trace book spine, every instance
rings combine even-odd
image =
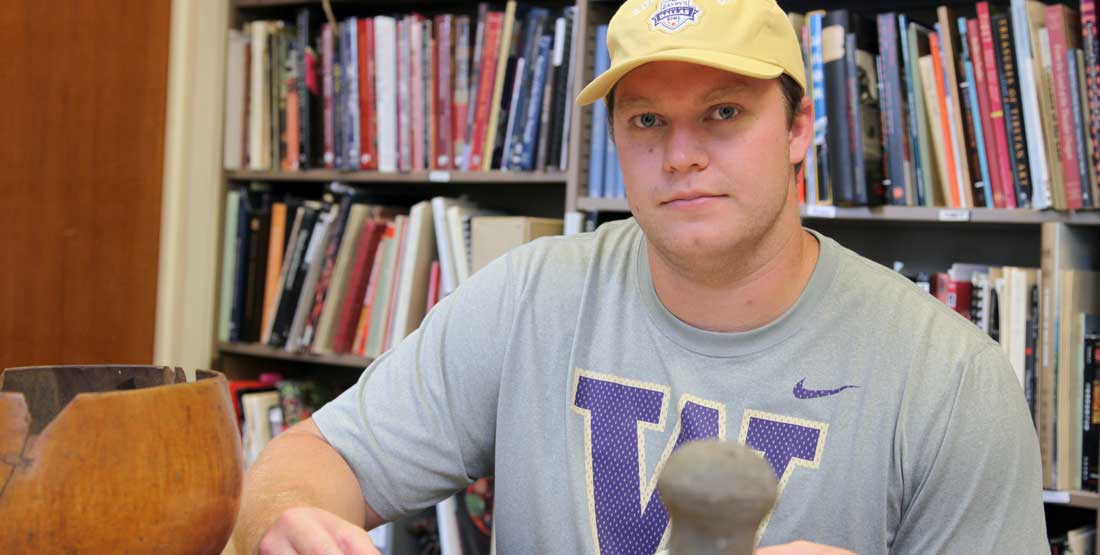
[[[393,18],[385,16],[375,16],[375,29],[376,107],[378,155],[378,170],[384,172],[392,172],[397,170],[397,146],[396,142],[397,116],[397,76],[395,22]]]
[[[453,138],[451,129],[453,120],[451,95],[453,90],[452,67],[452,38],[453,16],[446,14],[435,16],[436,37],[435,70],[437,78],[435,84],[437,111],[435,121],[435,155],[433,162],[433,169],[450,169],[452,165]]]
[[[470,61],[471,66],[470,71],[467,110],[465,117],[465,142],[461,153],[456,153],[456,170],[467,170],[470,166],[470,158],[472,154],[475,132],[475,120],[480,89],[482,60],[485,40],[485,34],[489,13],[488,2],[479,2],[475,30],[474,47]]]
[[[908,203],[923,207],[928,202],[924,193],[927,179],[926,170],[928,153],[922,152],[920,148],[920,130],[925,125],[923,104],[919,99],[918,94],[921,89],[916,59],[919,54],[911,51],[909,36],[910,32],[907,17],[902,13],[898,17],[898,26],[901,43],[902,63],[905,70],[905,93],[908,122],[908,134],[909,150],[912,155],[914,196]]]
[[[1096,8],[1095,0],[1081,0],[1080,7],[1082,47],[1085,61],[1086,75],[1084,75],[1086,85],[1088,110],[1087,119],[1087,132],[1093,147],[1090,151],[1089,161],[1091,173],[1100,177],[1100,36],[1097,29]]]
[[[1052,67],[1052,80],[1056,110],[1056,120],[1064,186],[1068,209],[1079,209],[1083,207],[1083,190],[1078,169],[1076,137],[1070,89],[1069,69],[1067,65],[1067,49],[1066,25],[1062,5],[1047,6],[1047,18]]]
[[[499,12],[491,12],[487,18],[485,28],[485,35],[478,83],[473,132],[471,136],[471,151],[466,170],[482,170],[482,161],[486,139],[487,127],[490,115],[494,84],[496,79],[497,61],[500,47],[501,29],[503,22],[503,15]]]
[[[968,148],[977,156],[979,170],[976,175],[981,179],[975,183],[976,187],[981,187],[980,194],[975,190],[975,204],[988,208],[994,208],[993,201],[990,172],[985,141],[987,134],[982,120],[979,95],[981,87],[978,82],[970,47],[969,24],[966,18],[959,17],[958,21],[963,51],[963,60],[965,76],[966,89],[964,97],[966,101],[964,109],[970,119],[971,124],[968,128]]]
[[[848,70],[846,48],[846,40],[849,17],[846,10],[833,10],[826,13],[822,35],[822,41],[825,85],[828,89],[825,94],[827,121],[826,142],[833,147],[828,150],[828,160],[831,173],[830,180],[834,202],[839,205],[852,205],[856,203],[855,180],[853,164],[855,140],[852,136],[852,119],[854,115],[850,113]]]
[[[323,163],[325,168],[333,169],[335,165],[335,127],[333,106],[334,98],[333,72],[334,66],[333,59],[334,53],[333,30],[330,24],[322,24],[322,54],[323,88]]]
[[[890,185],[887,196],[889,204],[904,205],[908,203],[906,183],[908,155],[905,142],[906,132],[902,115],[903,108],[900,102],[900,84],[897,30],[895,26],[896,15],[892,12],[877,15],[876,22],[878,32],[883,72],[879,75],[883,90],[881,97],[883,104],[883,134],[886,144],[887,173]]]
[[[360,104],[359,75],[360,62],[358,56],[359,48],[358,31],[359,27],[357,17],[348,19],[346,35],[348,58],[348,63],[344,71],[345,87],[345,116],[344,120],[347,130],[348,142],[344,168],[353,171],[359,169],[361,162],[361,133],[359,108]]]
[[[970,52],[966,17],[960,17],[956,19],[960,40],[959,58],[960,64],[960,103],[963,114],[966,149],[973,176],[973,194],[975,207],[992,207],[992,198],[989,186],[989,177],[982,126],[973,65]]]
[[[344,169],[347,155],[347,146],[349,141],[346,117],[347,108],[346,103],[347,90],[345,72],[349,63],[347,50],[346,21],[338,23],[334,30],[335,50],[332,79],[333,83],[334,160],[334,167],[338,169]]]
[[[543,105],[543,99],[549,66],[550,56],[550,50],[552,38],[548,35],[543,35],[538,42],[538,53],[536,57],[529,90],[530,96],[523,126],[520,156],[514,168],[527,171],[534,169],[534,159],[539,127]],[[517,161],[513,157],[513,163]]]
[[[996,208],[1016,208],[1017,204],[1013,184],[1012,171],[1004,113],[1002,102],[1000,78],[998,74],[998,64],[993,41],[993,29],[987,2],[978,2],[976,6],[978,16],[977,18],[983,66],[985,71],[985,79],[988,89],[990,128],[993,134],[991,157],[995,162],[995,170],[990,169],[997,174],[993,190]]]
[[[374,86],[375,72],[373,18],[361,18],[358,25],[359,91],[360,157],[359,166],[360,170],[370,170],[377,169],[377,159]]]
[[[607,118],[607,108],[604,100],[600,99],[593,104],[589,148],[589,161],[587,185],[588,189],[588,196],[594,198],[601,198],[605,196],[604,165],[606,154]],[[596,32],[595,61],[595,75],[600,74],[610,66],[610,59],[606,44],[607,25],[600,25]]]
[[[940,33],[936,32],[929,35],[931,58],[933,64],[935,92],[938,108],[939,122],[932,122],[940,136],[943,146],[940,162],[944,169],[946,181],[943,185],[945,190],[944,198],[951,208],[960,208],[964,206],[960,197],[959,179],[955,156],[954,135],[950,121],[949,105],[947,96],[948,92],[945,86],[941,44],[939,39]]]
[[[1072,131],[1074,136],[1076,171],[1079,178],[1083,207],[1090,207],[1094,205],[1091,193],[1091,186],[1089,179],[1088,157],[1086,151],[1085,136],[1086,130],[1079,85],[1078,65],[1079,49],[1067,49],[1066,56],[1067,71],[1069,80],[1070,101],[1073,124]]]
[[[236,258],[233,294],[233,302],[228,336],[230,342],[238,342],[243,340],[244,332],[244,310],[246,293],[249,255],[249,226],[251,222],[250,213],[250,195],[247,189],[240,190],[237,221],[235,254]]]
[[[992,18],[998,44],[999,64],[999,72],[1003,86],[1002,90],[1006,133],[1015,188],[1016,206],[1022,208],[1029,207],[1032,188],[1026,138],[1024,132],[1024,126],[1020,95],[1020,85],[1015,60],[1014,44],[1008,16],[1002,14]]]
[[[454,62],[451,115],[449,119],[451,130],[451,160],[445,169],[459,169],[463,167],[463,153],[466,147],[467,135],[466,121],[469,101],[470,52],[469,48],[470,38],[470,16],[456,16],[454,20],[454,44],[453,48]]]
[[[403,172],[411,170],[413,166],[413,154],[412,119],[414,107],[411,102],[412,96],[412,49],[411,32],[415,22],[411,16],[407,16],[398,21],[396,25],[396,89],[397,93],[396,104],[397,122],[396,135],[397,139],[396,144],[397,169]]]
[[[978,150],[980,159],[984,165],[981,175],[983,180],[985,205],[988,208],[996,208],[994,193],[997,189],[996,183],[997,175],[993,163],[988,159],[993,151],[993,133],[990,127],[988,93],[989,89],[985,79],[986,74],[983,65],[978,27],[976,18],[960,18],[960,25],[965,20],[965,36],[972,74],[969,80],[972,84],[972,102],[975,119],[976,136],[980,146]]]
[[[301,347],[308,350],[312,347],[324,305],[329,296],[329,288],[336,263],[336,257],[346,232],[346,226],[351,208],[351,195],[343,195],[340,205],[328,242],[324,245],[324,252],[319,262],[322,264],[316,287],[314,292],[312,305],[303,329]]]
[[[1029,16],[1026,0],[1011,0],[1011,20],[1020,86],[1021,111],[1023,115],[1025,135],[1028,147],[1028,157],[1032,187],[1030,198],[1031,208],[1036,209],[1043,209],[1051,207],[1052,203],[1051,189],[1052,185],[1051,174],[1046,154],[1046,148],[1038,96],[1034,50],[1030,29]]]
[[[1082,346],[1084,353],[1084,371],[1082,387],[1082,486],[1084,490],[1096,492],[1100,483],[1100,462],[1097,455],[1100,450],[1100,336],[1087,335]]]
[[[875,165],[881,162],[881,158],[871,159],[867,156],[869,149],[865,141],[865,125],[873,120],[865,113],[863,99],[865,94],[877,94],[865,87],[865,82],[860,78],[861,73],[869,80],[873,80],[874,72],[873,61],[867,65],[860,64],[861,52],[857,50],[857,39],[855,33],[846,33],[845,38],[846,89],[847,93],[848,121],[853,173],[855,178],[853,203],[860,206],[870,204],[869,199],[878,196],[871,192],[874,187],[881,191],[881,181],[874,178],[881,175],[881,167]],[[877,119],[877,106],[871,112]],[[621,197],[625,197],[625,192],[619,191]],[[878,138],[881,134],[877,133],[873,137]],[[878,144],[874,147],[881,148]]]
[[[565,86],[561,102],[563,106],[561,119],[562,125],[560,136],[560,156],[558,168],[563,171],[567,170],[570,149],[569,144],[569,137],[572,124],[572,112],[573,106],[572,97],[575,63],[578,59],[579,43],[582,37],[578,30],[579,20],[576,16],[576,6],[569,6],[563,9],[567,20],[567,51],[563,59],[563,66],[562,70],[566,76],[563,80]]]
[[[310,40],[312,29],[311,17],[309,9],[304,8],[298,11],[296,23],[297,38],[296,47],[296,53],[298,69],[298,76],[296,83],[298,106],[298,143],[296,168],[301,169],[310,168],[314,161],[311,150],[315,136],[312,132],[311,120],[318,115],[311,111],[311,85],[314,95],[316,90],[315,63]]]

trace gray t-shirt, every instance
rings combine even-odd
[[[780,497],[764,528],[761,546],[803,539],[846,548],[861,554],[1033,554],[1047,552],[1037,439],[1019,385],[998,343],[904,278],[818,234],[820,258],[799,300],[775,322],[745,333],[710,333],[682,323],[661,304],[651,282],[643,232],[632,219],[603,225],[594,233],[537,240],[491,263],[431,311],[418,330],[366,369],[357,385],[314,414],[319,429],[352,466],[368,504],[388,520],[442,500],[477,477],[495,475],[495,523],[499,553],[651,554],[667,542],[668,516],[655,489],[657,473],[671,451],[683,441],[715,436],[744,443],[762,453],[780,479]]]

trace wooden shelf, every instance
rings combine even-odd
[[[801,211],[804,218],[811,220],[874,220],[928,222],[994,224],[1014,224],[1035,225],[1047,222],[1060,222],[1087,225],[1100,225],[1100,212],[1058,212],[1049,210],[1041,211],[1026,209],[991,209],[985,208],[963,209],[951,209],[936,207],[882,206],[874,207],[802,206]]]
[[[349,355],[326,355],[307,353],[294,353],[257,343],[234,343],[222,342],[218,344],[218,349],[221,353],[228,354],[293,361],[304,363],[365,369],[371,363],[372,359]]]
[[[324,182],[338,181],[348,183],[374,183],[405,184],[409,183],[514,184],[529,184],[564,185],[566,181],[566,174],[562,172],[524,172],[490,171],[486,172],[444,171],[420,171],[403,173],[395,172],[378,172],[372,171],[354,172],[320,169],[313,169],[295,172],[238,170],[226,171],[227,178],[232,181]]]
[[[1063,491],[1043,490],[1043,499],[1045,503],[1062,505],[1095,510],[1100,509],[1100,494],[1094,492],[1082,491]]]
[[[799,209],[805,220],[871,220],[901,222],[923,222],[1036,225],[1047,222],[1059,222],[1082,225],[1100,225],[1100,211],[1059,212],[1024,209],[990,209],[986,208],[964,209],[951,209],[932,207],[884,206],[868,207],[803,206]],[[577,201],[578,209],[585,211],[630,211],[626,199],[580,197]]]

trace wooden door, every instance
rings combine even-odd
[[[76,363],[151,363],[153,354],[169,40],[170,0],[4,0],[0,15],[0,37],[5,37],[0,55],[0,368],[18,365]]]

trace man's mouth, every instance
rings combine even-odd
[[[693,208],[703,206],[711,203],[719,199],[725,198],[728,195],[714,194],[703,192],[685,192],[661,203],[664,206],[675,208]]]

